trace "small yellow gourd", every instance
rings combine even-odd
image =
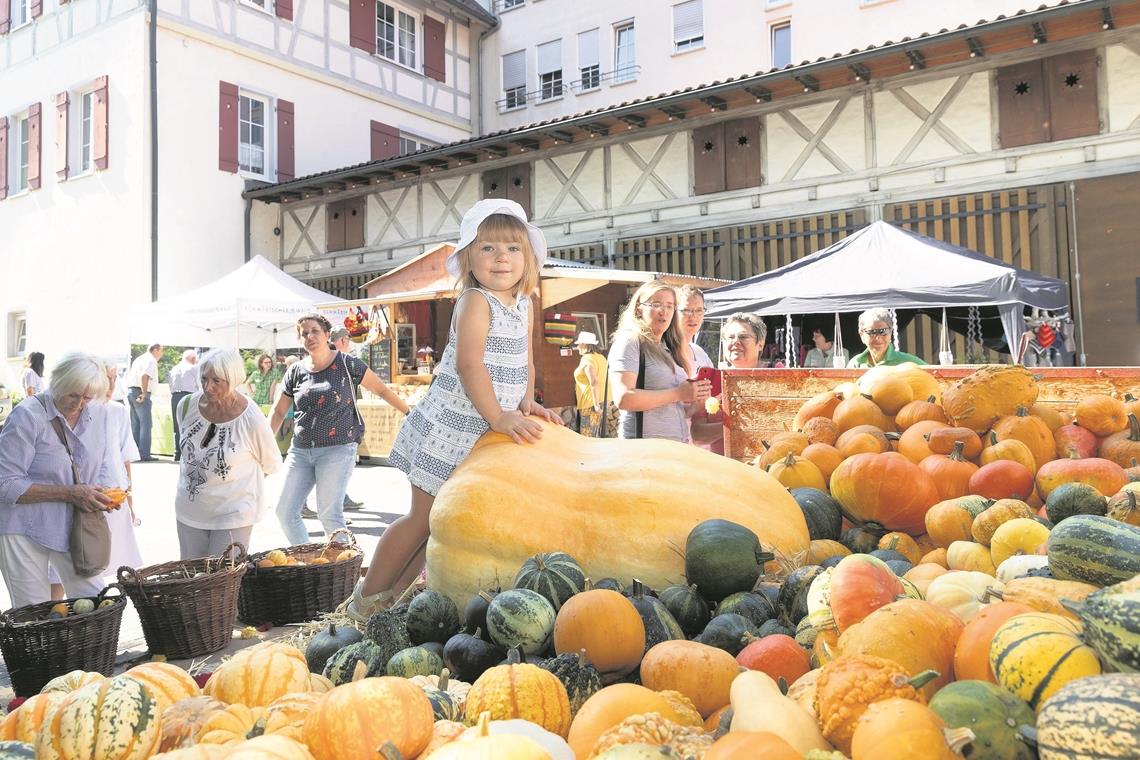
[[[947,563],[950,570],[961,570],[981,572],[991,576],[996,575],[996,568],[992,560],[989,549],[981,544],[967,541],[954,541],[947,550]]]
[[[971,531],[974,541],[988,547],[994,533],[1001,524],[1010,520],[1020,518],[1033,518],[1034,510],[1023,501],[1016,499],[999,499],[974,518],[971,527]]]
[[[767,731],[778,735],[800,752],[805,754],[812,749],[830,750],[831,746],[822,735],[815,719],[798,704],[781,694],[778,684],[765,673],[755,670],[748,670],[738,675],[733,681],[730,693],[733,715],[731,731]]]
[[[476,726],[477,732],[473,738],[461,738],[443,745],[432,753],[433,760],[545,760],[551,756],[535,741],[522,735],[512,734],[490,734],[489,729],[491,714],[485,711],[479,714]]]
[[[990,541],[990,550],[993,563],[996,567],[1011,556],[1036,554],[1038,547],[1048,541],[1050,531],[1046,526],[1035,520],[1027,518],[1016,518],[1001,524],[993,534]]]

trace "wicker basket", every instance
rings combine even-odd
[[[346,529],[338,529],[329,536],[329,542],[298,545],[281,549],[290,558],[319,554],[331,560],[326,564],[306,564],[302,566],[257,567],[257,563],[271,552],[261,552],[250,556],[246,575],[242,581],[238,609],[239,619],[250,625],[269,623],[275,626],[291,623],[306,622],[332,611],[349,596],[360,574],[363,558],[353,534]],[[332,559],[337,553],[349,548],[358,550],[352,558],[338,561]],[[347,535],[347,543],[335,539],[342,533]]]
[[[152,655],[161,654],[170,659],[183,659],[200,656],[221,650],[231,642],[237,611],[237,597],[242,578],[246,571],[247,552],[243,545],[235,543],[229,545],[220,556],[168,562],[136,570],[128,567],[120,567],[118,571],[119,584],[137,608],[147,645]],[[235,548],[237,556],[230,556]]]
[[[45,619],[53,606],[62,602],[50,601],[9,610],[0,614],[0,647],[16,696],[27,697],[37,694],[49,680],[74,670],[96,671],[110,676],[114,667],[123,612],[126,607],[126,598],[120,595],[108,597],[107,592],[117,586],[113,585],[102,590],[96,599],[96,609],[91,612],[50,620]],[[101,609],[98,605],[106,598],[113,599],[115,603]],[[67,599],[69,605],[77,599]]]

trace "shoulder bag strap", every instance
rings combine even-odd
[[[598,437],[602,438],[606,437],[608,414],[608,386],[609,372],[607,363],[601,401],[601,419],[598,431]]]
[[[635,385],[635,389],[644,389],[645,385],[646,363],[644,347],[639,339],[638,343],[639,355],[639,363],[637,379]],[[639,411],[635,413],[635,437],[639,439],[643,436],[643,412]]]
[[[50,423],[54,429],[61,443],[64,447],[68,455],[71,467],[74,483],[77,485],[81,483],[81,479],[79,475],[77,466],[61,422],[58,416],[51,416]],[[38,400],[48,415],[51,415],[51,411],[48,406],[48,403],[42,394],[38,394],[34,397]]]
[[[353,380],[347,364],[347,358],[344,352],[341,352],[342,364],[347,377],[352,388],[352,392],[351,397],[355,415],[359,425],[363,430],[364,422],[357,406],[356,399],[357,389],[356,384]]]

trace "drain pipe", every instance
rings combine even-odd
[[[1079,262],[1079,244],[1077,230],[1077,216],[1075,183],[1071,181],[1068,184],[1071,227],[1070,235],[1073,257],[1074,303],[1076,314],[1076,321],[1080,343],[1079,355],[1079,366],[1087,366],[1087,357],[1084,333],[1084,325],[1081,294],[1081,278]]]
[[[158,183],[159,179],[158,166],[159,159],[158,154],[157,55],[157,0],[148,0],[150,22],[148,31],[150,110],[151,193],[151,301],[158,301],[159,240],[158,235]]]
[[[247,198],[245,202],[244,219],[244,261],[249,262],[251,258],[251,221],[252,199]]]

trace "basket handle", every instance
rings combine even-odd
[[[114,586],[122,592],[122,586],[128,584],[141,585],[141,581],[138,577],[135,569],[128,566],[120,566],[117,571],[118,584],[112,584],[107,587],[100,593],[100,597],[110,588]]]
[[[120,598],[124,596],[124,591],[119,583],[110,583],[98,593],[96,598],[97,602],[96,606],[107,598]],[[114,597],[109,597],[107,593],[114,589],[117,593]],[[131,569],[129,568],[120,568],[120,571],[124,569]]]
[[[329,534],[325,544],[324,549],[327,549],[330,545],[334,543],[334,538],[341,533],[347,534],[348,538],[348,546],[351,548],[358,548],[357,541],[352,531],[345,527],[341,527],[335,529]]]
[[[238,542],[232,542],[220,553],[219,558],[223,564],[228,561],[231,568],[245,563],[248,558],[246,547],[242,544]],[[236,548],[238,553],[233,558],[229,558],[230,552]]]

